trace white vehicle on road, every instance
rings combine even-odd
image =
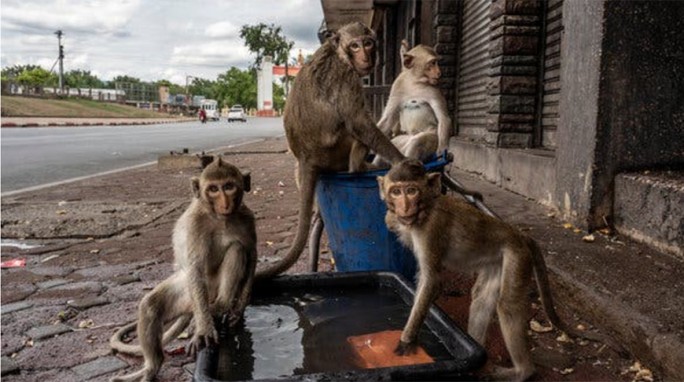
[[[227,118],[228,122],[237,121],[247,122],[246,117],[244,110],[242,106],[238,104],[236,104],[231,107],[228,113],[228,117]]]
[[[203,99],[201,102],[200,107],[205,110],[206,116],[207,119],[217,121],[220,119],[220,113],[217,107],[217,101],[212,99]]]

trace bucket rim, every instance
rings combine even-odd
[[[353,173],[345,172],[325,172],[320,174],[320,179],[343,179],[374,178],[385,175],[389,171],[389,167],[385,169],[382,169],[364,172]],[[452,162],[452,158],[445,149],[442,154],[438,156],[434,155],[432,160],[424,164],[425,171],[434,172],[443,169],[448,164]]]

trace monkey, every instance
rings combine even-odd
[[[397,127],[401,131],[390,140],[406,157],[417,159],[423,162],[427,162],[437,151],[439,142],[437,132],[438,126],[438,122],[433,110],[427,101],[415,99],[411,99],[404,103],[399,113],[399,123]],[[373,161],[373,166],[380,168],[386,166],[386,163],[381,156],[376,156]]]
[[[528,290],[532,274],[534,274],[542,305],[550,321],[557,329],[577,337],[588,337],[569,328],[561,321],[554,308],[546,267],[540,248],[535,241],[503,221],[484,213],[459,198],[441,194],[441,173],[427,173],[419,161],[408,159],[392,167],[386,175],[377,177],[381,198],[388,208],[385,218],[388,229],[396,233],[401,243],[412,250],[419,266],[418,278],[415,300],[395,351],[399,355],[409,354],[415,351],[418,331],[427,314],[429,307],[439,294],[444,269],[478,273],[471,293],[472,301],[470,306],[467,333],[483,346],[491,318],[496,310],[505,344],[513,363],[513,368],[496,368],[492,374],[495,379],[524,381],[535,373],[527,336],[527,322],[529,313]]]
[[[257,279],[270,278],[286,270],[297,261],[306,243],[311,224],[316,182],[321,172],[362,171],[368,167],[364,160],[370,148],[393,163],[405,158],[377,127],[370,114],[363,93],[361,77],[369,74],[375,65],[376,49],[376,37],[372,30],[358,21],[343,26],[327,39],[300,71],[288,97],[284,112],[284,126],[289,147],[296,159],[297,178],[300,189],[300,198],[297,234],[287,256],[273,266],[257,271]]]
[[[174,225],[172,239],[176,269],[173,274],[156,286],[153,290],[143,297],[139,305],[137,323],[130,324],[115,333],[110,342],[112,349],[143,355],[145,364],[141,370],[127,375],[115,377],[111,381],[153,380],[160,369],[163,359],[163,345],[174,338],[193,320],[195,324],[193,336],[188,347],[189,354],[193,356],[203,347],[217,342],[218,335],[213,316],[226,314],[229,326],[234,326],[240,319],[250,298],[257,261],[255,219],[254,214],[242,201],[244,192],[248,189],[244,177],[236,167],[217,157],[202,172],[200,176],[191,179],[193,195],[191,203]],[[136,325],[139,347],[123,344],[121,340],[122,330]],[[164,335],[163,323],[176,320]]]
[[[408,51],[408,41],[403,40],[400,50],[402,65],[402,70],[393,83],[391,88],[386,107],[377,127],[388,136],[394,136],[392,141],[404,155],[425,161],[434,152],[443,152],[448,146],[448,141],[450,137],[451,123],[445,99],[437,85],[441,76],[441,71],[438,63],[439,57],[433,48],[421,44]],[[382,166],[385,162],[381,153],[372,164],[376,166]]]

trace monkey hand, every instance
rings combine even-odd
[[[415,341],[413,342],[405,342],[401,340],[400,340],[398,345],[397,346],[394,351],[394,353],[400,356],[406,356],[417,353],[417,345]]]
[[[233,327],[237,325],[243,317],[243,312],[241,311],[231,310],[227,315],[228,323],[229,327]]]
[[[218,343],[218,333],[213,324],[213,323],[208,325],[198,326],[195,333],[188,346],[187,352],[191,357],[195,357],[202,348],[207,347],[214,345]]]

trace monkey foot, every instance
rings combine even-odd
[[[517,370],[514,368],[506,368],[497,366],[492,369],[492,371],[487,374],[487,379],[495,381],[509,381],[524,382],[535,374],[534,368],[527,370]]]

